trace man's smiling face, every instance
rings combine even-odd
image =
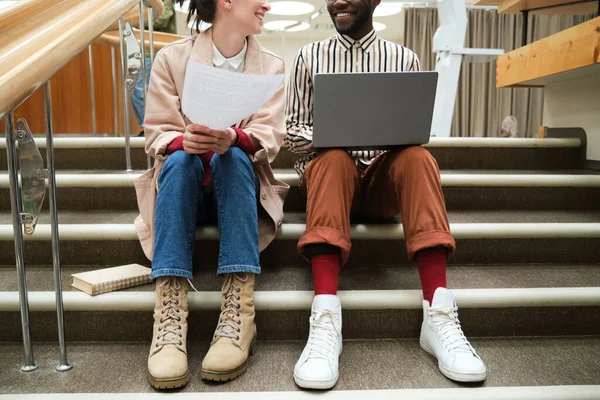
[[[379,0],[353,0],[348,2],[343,0],[338,0],[327,5],[328,11],[337,31],[341,34],[350,36],[355,39],[359,39],[368,33],[372,30],[372,15],[375,7],[379,4]]]

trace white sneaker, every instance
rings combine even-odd
[[[440,371],[448,378],[460,382],[478,382],[486,379],[486,368],[483,362],[469,342],[462,331],[458,317],[458,310],[453,296],[449,290],[444,288],[439,288],[435,291],[431,308],[428,301],[423,301],[424,317],[421,330],[420,341],[420,346],[426,351],[437,358]]]
[[[338,296],[333,295],[316,295],[312,307],[312,314],[310,320],[310,328],[308,341],[294,369],[294,380],[298,386],[308,389],[330,389],[336,384],[339,377],[338,363],[342,348],[342,329],[341,306]]]

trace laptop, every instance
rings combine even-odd
[[[340,148],[347,150],[386,150],[406,145],[419,145],[429,143],[438,77],[438,72],[432,71],[414,72],[346,73],[315,74],[314,83],[313,124],[313,146],[317,149]]]

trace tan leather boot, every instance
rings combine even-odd
[[[218,325],[215,331],[212,343],[209,351],[203,360],[201,374],[203,379],[214,381],[227,381],[232,380],[243,374],[247,368],[249,355],[254,353],[257,332],[254,320],[255,314],[253,292],[255,279],[255,275],[251,273],[227,274],[222,290],[222,299],[221,312]]]
[[[156,280],[156,299],[154,313],[153,338],[148,360],[149,381],[154,388],[161,389],[177,388],[186,385],[189,380],[186,343],[188,307],[187,301],[188,283],[185,278],[173,277],[161,277]]]

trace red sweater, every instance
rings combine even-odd
[[[257,151],[250,137],[241,129],[234,127],[232,127],[238,135],[237,143],[233,146],[238,147],[246,153],[253,155]],[[212,186],[212,177],[210,169],[210,162],[214,154],[212,151],[199,155],[204,168],[204,175],[203,186]],[[171,154],[176,151],[180,150],[184,150],[183,143],[183,135],[173,140],[166,149],[167,154]]]

